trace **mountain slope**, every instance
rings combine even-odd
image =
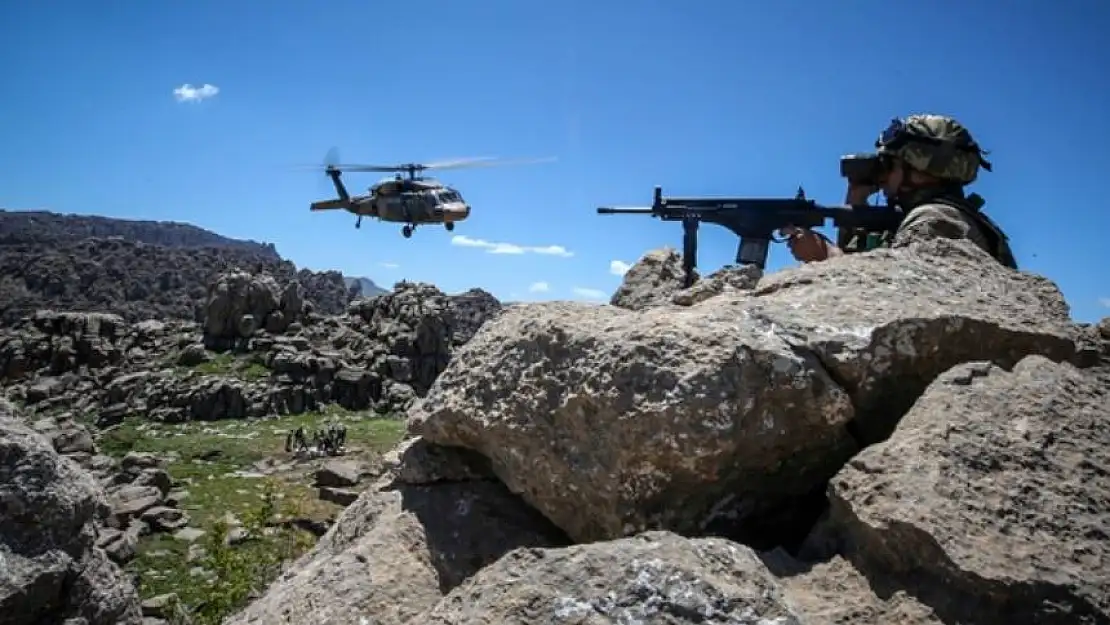
[[[45,211],[9,211],[0,209],[0,244],[70,241],[92,238],[121,237],[127,241],[177,248],[190,248],[207,247],[236,249],[254,253],[272,260],[281,260],[273,244],[229,238],[190,224],[180,222],[120,219],[94,215],[63,214]]]
[[[390,291],[381,287],[368,278],[362,277],[351,277],[345,276],[344,281],[349,289],[358,286],[360,290],[359,294],[364,297],[371,297],[383,294]]]
[[[198,304],[204,300],[208,284],[215,275],[230,268],[267,272],[282,282],[298,279],[317,312],[332,314],[343,312],[352,297],[340,272],[315,272],[298,269],[293,263],[281,258],[273,245],[228,238],[190,224],[119,219],[96,216],[64,215],[48,212],[0,211],[0,324],[10,324],[42,307],[75,311],[120,313],[126,320],[155,319],[198,320]]]

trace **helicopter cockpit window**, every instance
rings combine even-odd
[[[445,191],[440,193],[441,200],[445,202],[456,202],[460,201],[458,194],[452,191]]]

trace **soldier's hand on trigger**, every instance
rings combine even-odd
[[[779,236],[786,238],[787,245],[795,259],[804,262],[811,262],[822,261],[834,256],[840,255],[841,251],[824,237],[813,231],[792,226],[787,226],[779,230]]]

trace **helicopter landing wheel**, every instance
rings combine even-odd
[[[405,238],[411,238],[413,231],[413,227],[408,225],[407,225],[402,228],[402,233]]]
[[[446,230],[450,232],[454,230],[455,226],[456,225],[452,222],[446,222],[445,225]]]

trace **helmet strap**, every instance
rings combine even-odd
[[[906,211],[940,197],[963,200],[966,196],[962,185],[941,179],[937,184],[922,186],[902,184],[895,193],[895,197],[890,199],[891,203],[897,205]]]

